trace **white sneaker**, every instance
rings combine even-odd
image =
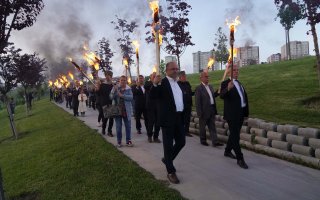
[[[99,122],[97,122],[97,126],[100,127],[103,125]]]

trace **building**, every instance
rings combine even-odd
[[[193,73],[197,73],[201,72],[208,67],[208,65],[207,67],[210,58],[216,59],[213,51],[205,52],[197,51],[199,52],[193,53]],[[213,65],[212,70],[215,70],[219,69],[220,66],[219,63],[215,62],[214,67]]]
[[[267,58],[267,62],[270,63],[278,62],[281,61],[281,54],[279,53],[275,54],[273,54]]]
[[[165,62],[166,64],[170,62],[177,62],[177,57],[175,56],[165,56]]]
[[[240,67],[241,67],[249,65],[259,64],[259,46],[247,46],[243,47],[237,48],[237,55],[235,59],[235,63]]]
[[[291,44],[290,45],[291,59],[295,59],[307,56],[309,56],[309,42],[307,41],[293,41],[289,43]],[[289,59],[288,56],[286,45],[283,45],[281,48],[281,59],[283,60],[287,60]]]

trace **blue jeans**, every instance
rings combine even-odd
[[[126,117],[116,117],[115,119],[114,117],[116,124],[116,128],[117,138],[118,144],[121,143],[122,139],[122,119],[123,119],[125,127],[126,135],[126,142],[127,144],[130,140],[131,142],[131,118],[130,120]]]

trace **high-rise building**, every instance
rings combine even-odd
[[[307,41],[291,41],[290,44],[291,59],[295,59],[307,56],[309,56],[309,42]],[[283,60],[287,60],[288,58],[288,54],[286,46],[287,45],[283,45],[281,48],[281,59]]]
[[[281,61],[281,54],[279,53],[275,54],[273,54],[267,58],[267,62],[270,63],[277,62]]]
[[[197,51],[199,52],[193,53],[193,72],[196,73],[202,72],[202,71],[208,67],[208,63],[210,58],[216,59],[213,51],[205,52]],[[215,62],[214,66],[212,66],[212,70],[220,69],[219,68],[219,63]]]
[[[165,56],[165,63],[167,64],[169,62],[177,62],[177,60],[176,56]]]
[[[249,65],[259,64],[259,46],[244,46],[246,47],[242,47],[238,48],[237,52],[237,56],[235,59],[235,63],[240,67],[241,67]]]

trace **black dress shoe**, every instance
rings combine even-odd
[[[160,160],[162,161],[165,166],[166,164],[165,159],[163,158]]]
[[[179,180],[175,173],[170,173],[172,174],[168,174],[167,176],[170,182],[174,184],[177,184],[181,182]]]
[[[248,169],[248,166],[243,159],[242,160],[238,160],[237,163],[240,167],[244,169]]]
[[[206,142],[201,142],[202,145],[207,146],[208,146],[208,143]]]
[[[236,159],[236,156],[231,153],[233,152],[224,152],[224,156],[227,157],[234,159]]]
[[[157,138],[154,138],[153,141],[155,143],[161,143],[161,140]]]
[[[212,146],[214,147],[223,146],[223,144],[218,142],[216,144],[215,142]]]
[[[186,133],[186,136],[191,137],[192,137],[194,136],[189,133]]]
[[[148,142],[151,143],[152,143],[152,137],[148,137]]]

